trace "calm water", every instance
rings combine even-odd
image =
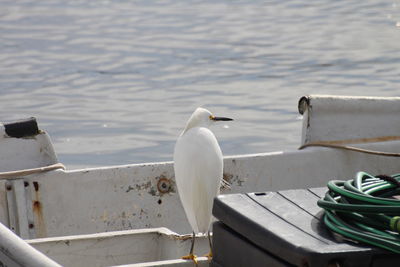
[[[226,128],[221,125],[214,129],[225,155],[265,152],[298,148],[301,128],[296,102],[303,95],[316,93],[354,95],[399,96],[400,79],[400,3],[396,1],[304,1],[86,1],[8,1],[0,0],[0,120],[4,121],[33,116],[37,117],[40,126],[50,134],[61,162],[72,168],[171,160],[175,141],[191,112],[198,106],[203,105],[218,115],[233,117],[235,121]]]

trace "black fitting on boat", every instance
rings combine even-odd
[[[301,115],[303,115],[305,111],[309,108],[310,104],[310,102],[311,96],[304,96],[300,98],[298,104],[298,110]]]
[[[25,137],[34,136],[40,133],[40,131],[37,124],[36,118],[32,117],[30,118],[21,120],[13,122],[5,123],[3,124],[5,129],[6,134],[11,137],[20,138]]]

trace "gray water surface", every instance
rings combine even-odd
[[[235,119],[226,129],[223,124],[213,128],[225,155],[267,152],[281,150],[296,149],[300,143],[301,122],[297,109],[297,101],[302,95],[315,94],[398,96],[400,76],[400,9],[398,1],[333,1],[327,0],[307,1],[82,1],[8,1],[0,0],[0,122],[33,116],[38,119],[40,127],[50,134],[61,162],[69,168],[88,167],[171,160],[175,141],[192,111],[199,106],[204,106],[218,115],[231,117]]]

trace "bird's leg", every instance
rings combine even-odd
[[[207,234],[209,243],[210,250],[208,254],[204,255],[205,256],[209,259],[211,259],[213,256],[213,252],[212,254],[213,248],[211,239],[210,232],[209,230]]]
[[[195,232],[193,232],[191,247],[189,255],[183,256],[182,259],[184,259],[193,260],[193,261],[196,265],[196,267],[198,263],[197,258],[197,256],[193,254],[195,239]]]

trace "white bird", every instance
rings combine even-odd
[[[209,128],[215,121],[231,121],[232,119],[224,117],[216,117],[209,111],[203,108],[197,108],[191,116],[188,121],[185,128],[179,137],[176,143],[174,153],[174,164],[175,178],[180,199],[189,222],[193,231],[192,243],[189,255],[182,257],[185,259],[191,259],[197,263],[196,257],[193,253],[194,243],[196,233],[208,233],[208,237],[210,244],[210,252],[208,256],[212,258],[212,249],[209,228],[210,229],[213,200],[218,193],[222,181],[223,173],[223,158],[222,153],[216,138]]]

